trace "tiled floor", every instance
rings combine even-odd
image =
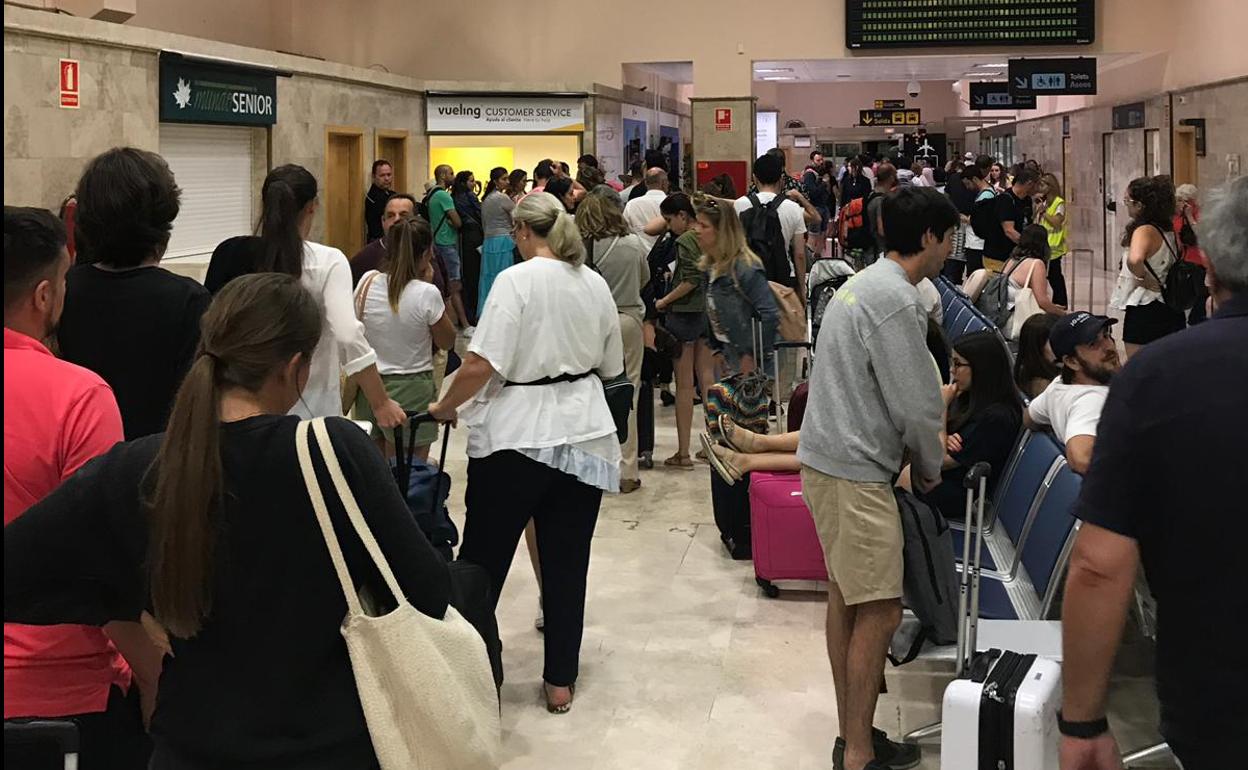
[[[503,687],[504,769],[509,770],[677,770],[821,770],[831,767],[831,746],[836,734],[836,705],[823,637],[824,598],[816,583],[769,600],[756,587],[750,562],[732,562],[721,547],[710,509],[708,468],[701,464],[696,471],[643,470],[643,487],[637,493],[605,499],[593,544],[586,625],[576,701],[569,715],[548,715],[540,693],[542,637],[532,626],[537,605],[536,583],[522,544],[497,612],[505,650],[506,682]],[[929,670],[889,673],[890,694],[881,697],[876,723],[894,735],[938,719],[940,697],[950,672]],[[1149,650],[1139,645],[1121,657],[1115,693],[1115,724],[1132,748],[1155,741],[1156,705],[1145,663]],[[462,430],[453,437],[448,467],[455,481],[451,511],[461,522],[464,469]],[[657,459],[670,455],[676,446],[672,410],[659,408]],[[922,769],[939,768],[937,743],[927,747]]]

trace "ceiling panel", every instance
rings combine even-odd
[[[862,57],[820,60],[780,60],[758,61],[754,63],[754,79],[782,82],[790,79],[796,82],[868,82],[945,81],[966,79],[981,80],[1004,79],[1009,55],[984,53],[972,55],[951,55],[888,57]],[[1130,54],[1097,54],[1099,69],[1107,69]]]

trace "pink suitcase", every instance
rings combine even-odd
[[[828,575],[822,550],[813,521],[802,497],[800,475],[796,473],[783,473],[756,471],[751,474],[749,491],[753,560],[757,582],[767,596],[775,599],[780,590],[771,582],[777,580],[828,580]]]

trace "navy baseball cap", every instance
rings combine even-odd
[[[1050,331],[1049,342],[1053,352],[1059,361],[1067,355],[1075,355],[1076,345],[1093,343],[1100,335],[1102,330],[1116,323],[1116,319],[1092,314],[1085,311],[1078,311],[1061,317]]]

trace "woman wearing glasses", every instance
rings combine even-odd
[[[1022,407],[1014,384],[1009,356],[995,332],[983,331],[962,336],[953,346],[950,384],[941,388],[946,405],[946,448],[941,481],[935,488],[918,496],[947,518],[963,518],[965,514],[965,490],[963,482],[967,469],[979,462],[988,462],[993,470],[987,489],[991,495],[1020,430],[1022,422]],[[902,470],[902,486],[909,484],[909,468]]]
[[[1176,260],[1180,253],[1172,222],[1176,207],[1175,189],[1169,176],[1139,177],[1129,183],[1124,202],[1131,219],[1127,225],[1122,242],[1124,249],[1121,271],[1109,306],[1124,312],[1123,337],[1125,352],[1128,359],[1142,346],[1162,337],[1185,328],[1186,322],[1183,313],[1168,306],[1162,299],[1161,287],[1146,264],[1164,261],[1162,253],[1168,251]]]
[[[703,254],[701,266],[708,274],[706,301],[713,339],[711,345],[721,353],[729,372],[752,372],[757,368],[769,374],[773,372],[773,353],[779,321],[779,312],[760,258],[749,249],[743,227],[731,201],[704,196],[697,198],[696,218],[692,226]],[[761,328],[762,350],[756,351],[755,321]],[[764,361],[755,361],[756,352]]]

